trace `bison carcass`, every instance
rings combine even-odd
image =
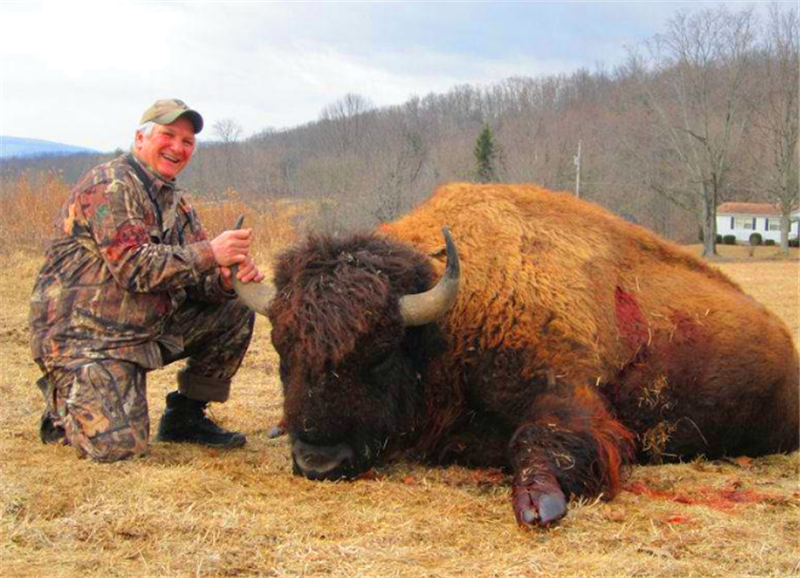
[[[312,479],[354,478],[378,463],[403,454],[434,462],[506,467],[513,473],[512,507],[520,525],[546,525],[565,515],[568,495],[613,495],[619,490],[621,466],[627,462],[783,452],[798,448],[798,355],[785,324],[718,271],[643,228],[631,224],[590,203],[532,186],[454,184],[445,186],[410,214],[369,234],[338,238],[314,235],[282,255],[275,266],[275,297],[247,297],[250,304],[270,318],[284,392],[284,421],[290,437],[295,472]],[[457,250],[443,240],[442,225],[449,225]]]

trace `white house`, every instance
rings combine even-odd
[[[718,235],[734,235],[739,243],[749,243],[750,236],[754,233],[759,233],[764,241],[770,239],[780,244],[780,222],[781,214],[777,206],[766,203],[727,202],[718,206],[716,220]],[[800,212],[796,210],[791,213],[789,239],[797,238]]]

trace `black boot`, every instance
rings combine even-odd
[[[166,408],[159,424],[157,437],[158,441],[194,443],[221,448],[235,448],[243,446],[246,442],[246,438],[242,433],[228,431],[221,428],[208,418],[205,413],[205,409],[208,402],[191,399],[176,391],[168,394],[166,400]]]
[[[39,432],[42,443],[46,444],[59,443],[65,439],[65,431],[63,427],[54,417],[53,413],[56,403],[56,386],[46,375],[38,379],[36,384],[42,393],[46,402],[46,407],[41,417]]]
[[[40,421],[40,428],[39,432],[42,443],[47,444],[51,444],[60,443],[65,437],[65,431],[63,427],[55,424],[48,411],[45,411]]]

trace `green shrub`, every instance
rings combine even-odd
[[[774,246],[776,245],[776,241],[771,239],[767,239],[764,243],[766,246]]]
[[[750,235],[749,240],[749,244],[752,246],[760,246],[763,242],[763,238],[761,234],[756,232]]]
[[[726,245],[736,245],[736,239],[735,235],[725,235],[723,238],[723,243]]]

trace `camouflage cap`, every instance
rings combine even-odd
[[[163,125],[172,123],[181,116],[186,116],[191,122],[194,128],[195,134],[201,132],[203,125],[203,120],[201,115],[196,111],[189,108],[182,100],[176,99],[162,99],[155,102],[151,107],[146,110],[141,119],[140,125],[150,121]]]

